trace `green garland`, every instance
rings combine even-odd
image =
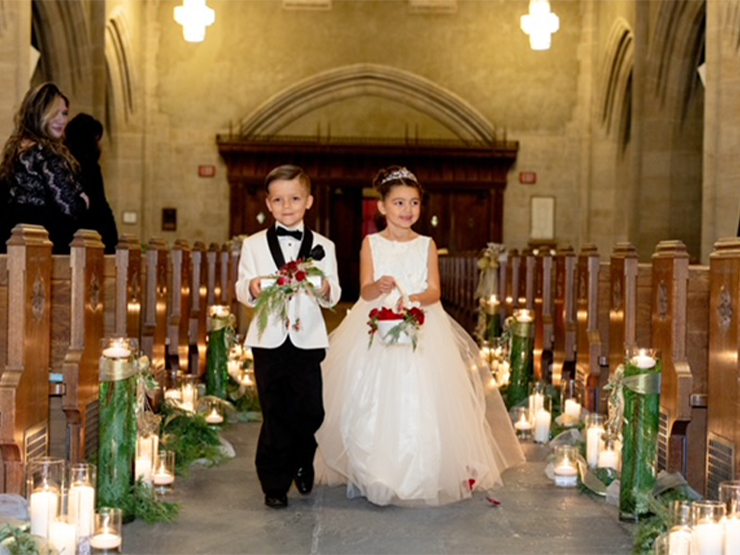
[[[141,479],[133,485],[124,499],[123,506],[123,514],[129,517],[142,520],[148,524],[153,524],[159,522],[169,523],[174,522],[179,515],[180,508],[180,504],[160,501],[157,498],[152,487],[143,483]]]
[[[13,526],[9,524],[5,524],[0,530],[0,544],[4,548],[12,555],[39,555],[37,539],[29,533],[30,524],[26,524],[19,526]]]
[[[137,430],[136,411],[137,387],[137,376],[133,375],[125,379],[116,381],[101,381],[100,386],[100,416],[97,491],[97,506],[122,507],[123,500],[133,481],[132,467],[135,455]]]
[[[633,554],[638,555],[651,555],[654,553],[653,546],[656,538],[660,535],[667,532],[669,528],[669,519],[668,506],[670,502],[675,500],[684,501],[692,501],[696,498],[686,491],[686,486],[670,489],[655,497],[651,497],[648,503],[650,508],[654,515],[640,521],[634,533]]]
[[[211,467],[224,461],[218,431],[208,424],[202,415],[190,413],[177,408],[165,405],[163,409],[164,421],[162,430],[164,447],[175,452],[176,472],[177,476],[186,476],[192,463],[197,460],[204,459],[209,460]]]

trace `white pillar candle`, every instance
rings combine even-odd
[[[529,396],[529,404],[530,414],[535,415],[540,409],[544,408],[544,395],[540,393],[535,393]]]
[[[149,456],[142,456],[136,458],[135,463],[135,479],[137,482],[140,478],[146,483],[151,482],[152,476],[152,458]]]
[[[640,351],[639,354],[632,358],[631,363],[641,369],[648,369],[654,367],[656,364],[656,359],[651,356],[646,354],[644,351]]]
[[[114,359],[127,358],[131,356],[131,351],[125,347],[119,346],[113,346],[107,348],[102,351],[103,356]]]
[[[82,485],[73,485],[69,491],[69,503],[68,508],[70,524],[75,524],[79,537],[88,537],[92,535],[94,526],[95,502],[95,491],[92,486]]]
[[[59,497],[56,492],[49,490],[40,490],[31,494],[30,501],[31,534],[40,536],[48,539],[49,529],[51,523],[55,521],[58,513]]]
[[[690,555],[691,539],[692,535],[690,529],[684,527],[670,532],[668,538],[668,555]]]
[[[615,450],[606,449],[599,452],[598,458],[598,462],[597,466],[600,468],[613,468],[614,470],[618,470],[618,454]]]
[[[534,441],[540,443],[546,443],[549,439],[549,434],[551,422],[551,416],[550,412],[544,409],[540,409],[535,415]]]
[[[192,412],[194,411],[195,397],[196,394],[193,385],[188,383],[183,386],[181,390],[181,398],[182,400],[181,405],[183,409]]]
[[[697,524],[693,526],[692,542],[693,546],[692,555],[723,555],[724,531],[724,527],[722,523],[711,522]]]
[[[174,482],[175,478],[172,474],[166,471],[159,471],[153,475],[153,480],[155,485],[160,486],[168,485]]]
[[[574,399],[565,399],[565,408],[564,413],[568,416],[576,420],[576,421],[580,420],[581,412],[581,404]]]
[[[77,531],[75,526],[62,521],[56,520],[50,524],[49,531],[49,541],[54,548],[59,552],[59,555],[75,555],[76,551],[76,539]]]
[[[587,462],[589,466],[594,467],[598,465],[599,453],[601,447],[602,439],[601,439],[605,429],[601,426],[593,426],[587,429]]]
[[[224,419],[217,411],[216,407],[213,407],[211,411],[205,418],[206,422],[210,424],[221,424]]]
[[[572,487],[577,485],[577,471],[575,467],[568,464],[562,464],[555,467],[554,471],[555,477],[555,485],[561,487]]]
[[[526,418],[525,414],[522,413],[519,420],[515,422],[514,426],[517,430],[522,431],[526,431],[531,430],[532,426],[528,419]]]
[[[735,555],[740,553],[740,518],[727,518],[724,523],[724,555]]]
[[[102,550],[109,550],[118,549],[121,544],[121,536],[113,533],[103,533],[95,535],[91,538],[90,543],[91,547]]]

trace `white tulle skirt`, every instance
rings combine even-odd
[[[317,435],[319,447],[316,459],[317,482],[329,485],[347,484],[348,497],[363,496],[377,505],[437,505],[469,498],[474,490],[486,490],[502,483],[501,474],[507,468],[525,461],[501,395],[491,384],[490,373],[478,363],[478,348],[472,339],[443,309],[440,302],[425,308],[426,320],[420,332],[416,351],[409,345],[385,345],[376,338],[370,348],[367,322],[369,310],[377,304],[359,300],[331,336],[328,353],[323,365],[323,389],[326,417]]]

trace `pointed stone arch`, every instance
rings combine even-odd
[[[106,124],[109,129],[114,129],[119,125],[127,123],[135,112],[136,106],[136,75],[132,63],[132,50],[130,34],[125,17],[120,7],[112,12],[106,23],[105,34],[105,54],[107,86],[106,91]]]
[[[617,127],[620,145],[624,149],[629,142],[632,100],[632,79],[634,64],[634,34],[627,21],[618,17],[613,26],[606,44],[600,79],[601,85],[601,119],[608,133]]]
[[[411,107],[431,117],[464,141],[492,143],[496,140],[494,126],[468,102],[454,93],[425,78],[410,72],[387,66],[371,64],[358,64],[334,69],[317,74],[295,84],[270,98],[240,123],[240,135],[245,137],[258,136],[272,136],[301,117],[323,106],[351,98],[362,96],[375,96],[395,101]]]

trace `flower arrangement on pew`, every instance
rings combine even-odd
[[[385,344],[412,344],[415,351],[418,339],[418,332],[424,324],[425,314],[423,310],[416,306],[408,308],[402,308],[398,311],[385,307],[375,308],[370,311],[368,323],[370,338],[369,346],[372,344],[376,332]]]
[[[281,320],[287,328],[291,326],[297,330],[301,329],[301,319],[291,322],[288,312],[289,301],[295,297],[299,300],[302,293],[313,297],[320,288],[325,274],[314,263],[323,259],[325,255],[322,245],[317,245],[310,252],[307,258],[289,262],[280,268],[277,274],[262,279],[262,291],[257,300],[255,307],[255,315],[257,319],[258,329],[260,335],[265,331],[270,317],[275,317]]]

